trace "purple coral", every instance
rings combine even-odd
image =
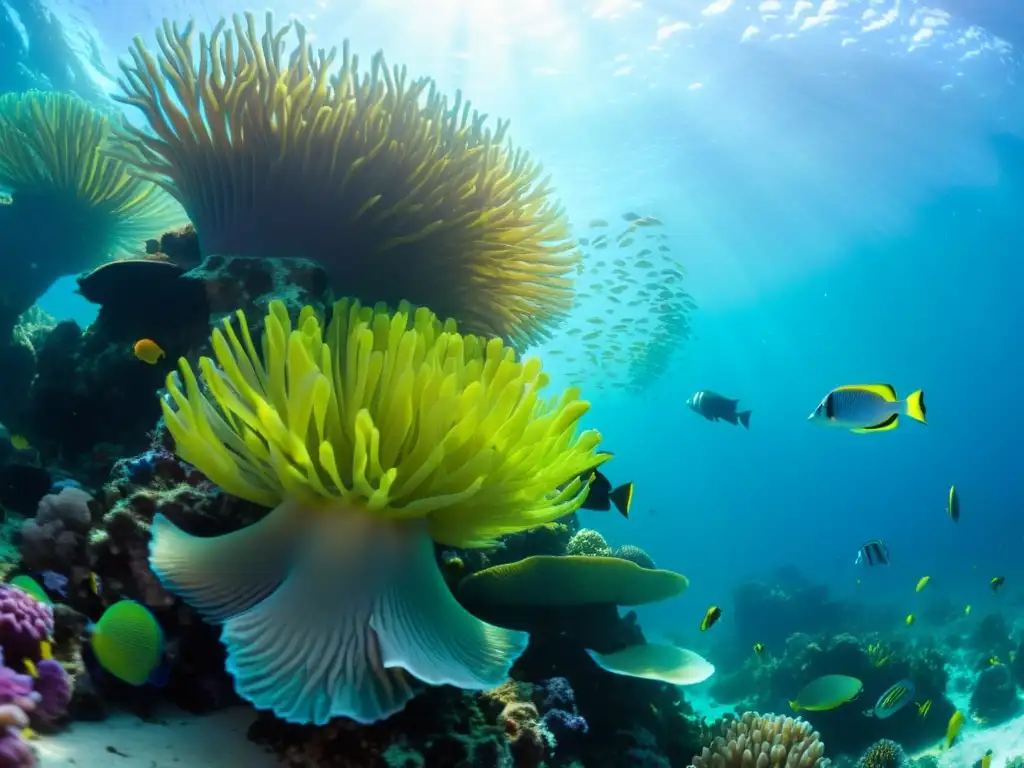
[[[36,765],[35,757],[30,747],[20,737],[20,731],[29,724],[28,713],[34,710],[39,694],[34,692],[32,678],[27,675],[22,675],[3,665],[3,657],[0,651],[0,766],[7,768],[30,768]]]
[[[54,626],[53,612],[51,606],[44,604],[22,590],[4,585],[0,585],[0,647],[6,656],[16,664],[27,658],[35,662],[40,658],[41,642],[53,634]]]
[[[38,675],[34,681],[34,689],[39,698],[32,714],[34,719],[45,725],[51,724],[65,715],[71,698],[70,678],[60,663],[52,659],[48,659],[39,662],[37,666]]]
[[[542,719],[542,723],[546,730],[554,736],[557,744],[561,745],[568,739],[579,737],[587,733],[589,729],[587,721],[580,715],[561,709],[552,709],[545,713]]]

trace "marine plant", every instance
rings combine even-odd
[[[409,79],[405,68],[389,67],[379,52],[364,71],[346,41],[337,68],[338,50],[313,52],[305,29],[298,22],[276,29],[269,12],[262,35],[252,14],[221,21],[196,43],[193,23],[180,28],[166,20],[156,34],[161,51],[155,57],[136,36],[130,62],[122,62],[121,101],[142,111],[150,128],[125,127],[115,153],[179,200],[194,224],[203,254],[311,258],[327,266],[335,288],[366,301],[397,305],[402,299],[429,308],[442,317],[455,317],[468,332],[502,337],[521,347],[538,340],[572,307],[572,273],[579,258],[565,215],[538,163],[506,140],[507,121],[493,127],[458,94],[450,102],[429,78]]]
[[[486,548],[502,535],[548,523],[578,509],[589,488],[578,476],[609,457],[596,451],[601,435],[576,428],[589,407],[574,388],[548,400],[540,397],[549,380],[537,358],[522,361],[503,341],[461,334],[426,309],[402,305],[395,313],[344,299],[335,304],[327,325],[307,306],[294,326],[282,302],[271,303],[259,355],[242,312],[211,336],[215,359],[199,360],[205,391],[187,361],[168,377],[163,412],[177,452],[228,493],[275,509],[257,524],[214,538],[193,538],[159,514],[153,521],[150,563],[162,583],[212,621],[221,623],[228,668],[242,697],[288,721],[321,724],[338,715],[373,723],[401,709],[414,694],[415,681],[484,690],[501,684],[527,643],[527,634],[487,625],[464,610],[447,589],[435,559],[434,542],[457,548]]]
[[[5,210],[15,226],[4,224],[7,231],[26,238],[23,243],[4,243],[10,252],[4,261],[14,263],[18,244],[23,248],[16,261],[26,263],[35,259],[44,284],[40,293],[57,277],[90,269],[111,256],[127,252],[142,252],[145,240],[184,221],[184,214],[174,201],[153,183],[128,173],[124,162],[101,152],[113,130],[111,118],[78,97],[68,94],[33,91],[0,95],[0,186],[11,190],[11,204]],[[58,232],[61,244],[46,242],[46,254],[29,258],[29,249],[38,252],[40,232]],[[31,295],[26,307],[39,296]]]

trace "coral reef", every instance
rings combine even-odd
[[[574,534],[569,541],[565,549],[565,554],[570,555],[610,556],[612,551],[604,537],[596,530],[584,528]]]
[[[881,739],[868,747],[858,760],[855,768],[905,768],[907,764],[907,758],[901,746],[890,739]]]
[[[55,571],[68,577],[74,582],[85,581],[89,572],[88,552],[86,548],[96,506],[91,495],[78,487],[63,487],[55,494],[48,494],[39,501],[35,517],[25,521],[20,528],[20,548],[23,568],[36,572]]]
[[[346,42],[336,68],[337,50],[314,52],[300,23],[276,29],[269,13],[262,34],[251,14],[219,25],[196,44],[193,24],[181,29],[167,22],[157,32],[160,51],[154,58],[138,37],[123,71],[121,101],[141,111],[150,128],[125,124],[114,152],[180,200],[195,228],[202,254],[314,259],[327,267],[334,287],[367,303],[408,301],[459,321],[465,331],[504,338],[521,347],[544,337],[572,306],[572,273],[580,258],[562,207],[557,203],[538,163],[506,142],[508,122],[492,127],[459,96],[451,103],[428,78],[409,80],[404,69],[390,67],[378,53],[364,74]],[[194,67],[199,59],[219,61],[230,52],[234,66],[217,70]],[[202,115],[218,113],[215,125]]]
[[[987,722],[995,724],[1008,720],[1018,713],[1020,706],[1017,695],[1017,687],[1008,668],[1002,664],[990,666],[982,671],[978,677],[970,699],[971,713]]]
[[[646,569],[654,569],[657,567],[653,558],[644,550],[634,545],[627,544],[619,547],[615,551],[613,556],[630,561]]]
[[[41,642],[53,635],[54,621],[52,608],[19,589],[5,585],[0,585],[0,646],[9,664],[21,669],[25,660],[36,662],[41,659]]]
[[[831,763],[824,755],[824,744],[809,723],[801,719],[777,715],[761,715],[755,712],[746,712],[740,718],[730,717],[722,718],[705,731],[703,749],[693,757],[691,768],[827,768]]]

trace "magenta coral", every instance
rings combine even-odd
[[[51,724],[65,715],[71,698],[71,685],[69,676],[59,662],[52,659],[39,661],[37,668],[38,675],[34,681],[34,689],[38,696],[38,700],[32,715],[33,719],[45,725]]]
[[[18,665],[25,659],[36,661],[40,659],[41,642],[52,636],[54,628],[53,612],[51,606],[44,604],[22,590],[4,585],[0,585],[0,648],[13,665]]]

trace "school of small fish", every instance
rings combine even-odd
[[[690,317],[698,305],[683,286],[687,270],[673,257],[669,237],[663,230],[662,220],[629,212],[622,215],[620,228],[604,218],[589,221],[588,234],[578,239],[584,257],[577,270],[577,304],[564,325],[556,331],[544,351],[545,358],[559,361],[567,368],[570,384],[587,384],[588,389],[640,392],[662,376],[688,343],[694,339]]]

